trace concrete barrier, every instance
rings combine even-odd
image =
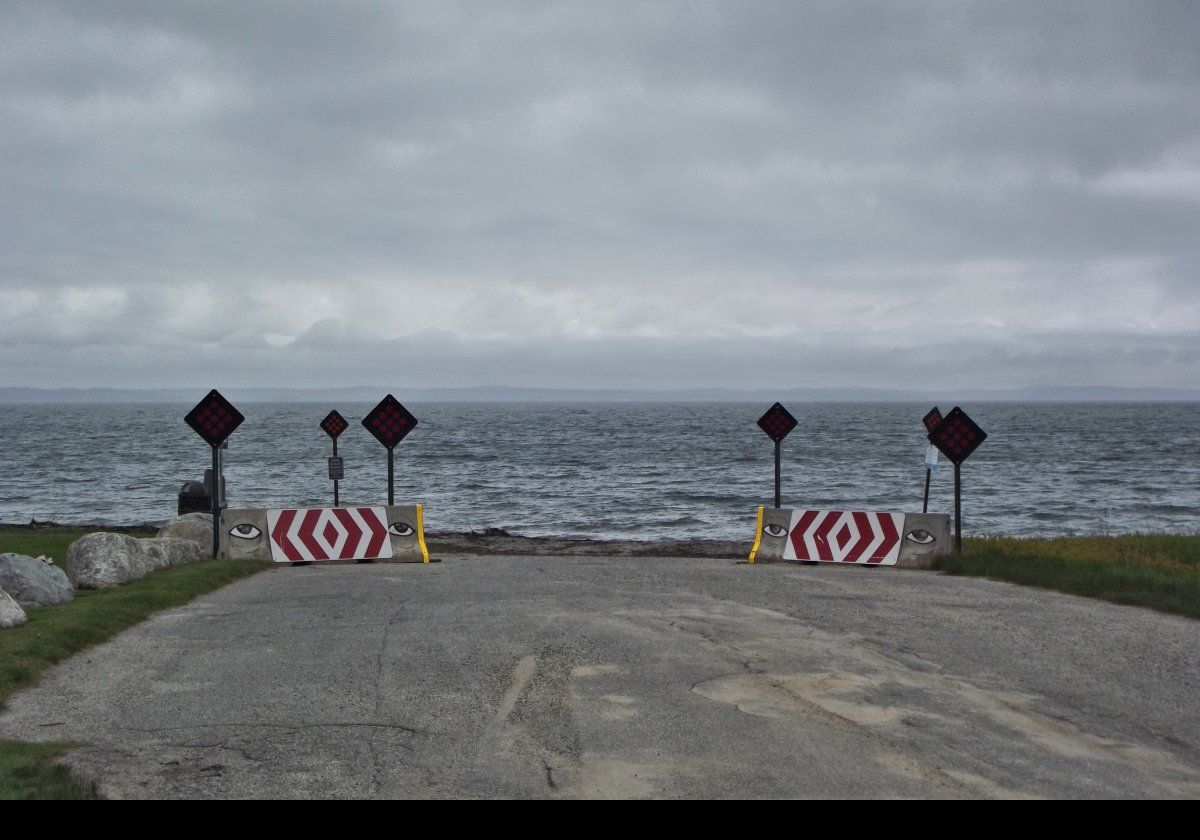
[[[429,556],[423,533],[423,510],[420,504],[407,506],[288,509],[228,509],[221,512],[221,558],[271,560],[279,563],[316,562],[332,563],[366,561],[429,563]]]
[[[749,563],[792,561],[866,565],[892,565],[910,568],[931,568],[935,559],[950,553],[950,516],[943,514],[933,514],[797,509],[780,509],[759,507],[758,511],[757,532]]]

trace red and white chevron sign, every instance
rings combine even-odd
[[[307,562],[339,560],[391,559],[392,551],[385,510],[379,507],[287,509],[266,511],[272,558],[276,562]]]
[[[848,511],[795,510],[792,517],[783,559],[880,565],[895,565],[898,559],[904,515],[900,513],[888,513]]]

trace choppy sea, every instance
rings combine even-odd
[[[396,450],[396,503],[423,502],[428,529],[460,531],[496,527],[527,535],[649,539],[674,538],[740,539],[753,536],[755,507],[772,502],[774,445],[754,424],[766,405],[726,403],[609,403],[603,404],[409,403],[420,424]],[[982,403],[962,406],[990,436],[962,468],[964,531],[969,534],[1048,535],[1139,532],[1200,533],[1200,404]],[[211,451],[183,422],[187,405],[155,404],[47,405],[0,405],[0,522],[141,524],[173,517],[181,483],[201,477]],[[805,403],[788,406],[800,423],[783,445],[783,499],[785,506],[920,511],[924,481],[924,404]],[[247,422],[231,437],[224,463],[229,504],[238,507],[313,506],[332,503],[332,485],[325,475],[330,442],[317,424],[334,407],[352,423],[338,444],[345,464],[342,503],[381,504],[386,501],[386,452],[358,423],[371,405],[239,404]],[[953,512],[952,467],[944,460],[932,479],[930,511]]]

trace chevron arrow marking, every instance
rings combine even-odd
[[[392,555],[386,511],[379,507],[361,507],[357,508],[323,508],[267,510],[267,520],[272,556],[274,562],[315,562],[337,560],[389,559]]]
[[[902,513],[849,511],[797,510],[793,513],[784,555],[785,559],[853,564],[894,565],[898,559],[903,518]]]

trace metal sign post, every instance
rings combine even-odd
[[[778,402],[766,411],[756,423],[774,442],[774,464],[775,468],[774,505],[776,509],[781,508],[781,441],[797,426],[797,420]]]
[[[960,466],[988,436],[960,407],[955,407],[928,435],[929,441],[951,460],[954,465],[955,521],[955,551],[962,554]]]
[[[212,448],[212,460],[213,482],[210,500],[213,523],[213,539],[212,556],[214,560],[218,557],[220,541],[219,517],[220,511],[220,495],[218,489],[220,466],[219,454],[220,446],[215,444]]]
[[[954,510],[955,532],[955,551],[958,555],[962,553],[961,507],[961,490],[960,467],[960,463],[954,463]]]
[[[343,476],[342,467],[342,460],[338,456],[338,436],[348,428],[348,423],[337,410],[332,410],[321,422],[320,427],[332,438],[332,456],[328,461],[329,477],[333,482],[334,500],[334,507],[339,507],[339,481]]]
[[[932,470],[936,467],[936,449],[934,449],[934,459],[931,463],[928,451],[925,458],[926,470],[924,490],[923,513],[927,513]],[[927,435],[931,433],[943,419],[939,409],[936,405],[922,419]]]
[[[774,507],[777,509],[781,508],[781,441],[775,441],[774,448]]]
[[[387,449],[388,479],[388,506],[394,505],[394,449],[412,430],[418,423],[417,418],[412,415],[393,395],[389,394],[363,418],[362,425]]]
[[[199,434],[212,449],[212,465],[213,483],[211,491],[211,507],[213,519],[213,544],[212,555],[214,559],[218,556],[220,541],[219,517],[223,499],[219,487],[221,476],[220,447],[246,418],[214,388],[184,418],[186,424]]]

